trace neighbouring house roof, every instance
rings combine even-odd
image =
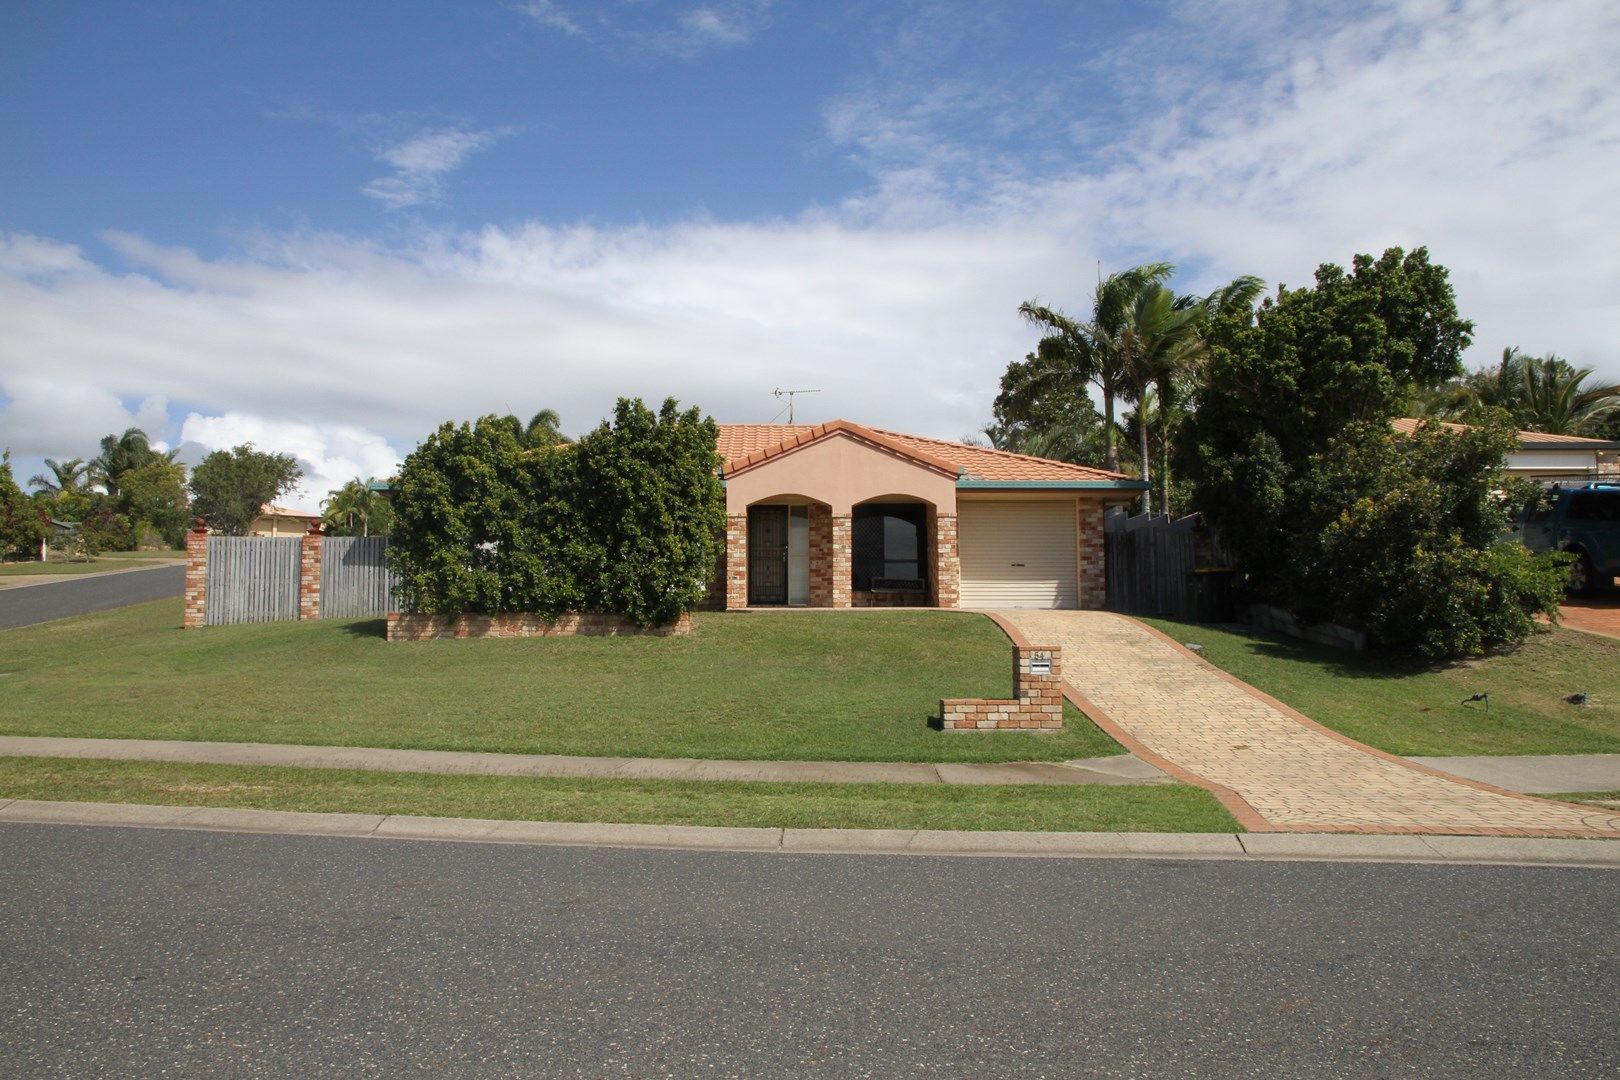
[[[1601,450],[1620,449],[1620,442],[1575,436],[1521,430],[1517,432],[1521,450],[1544,449]],[[1416,418],[1399,418],[1391,421],[1393,429],[1402,434],[1412,435],[1422,421]],[[1467,430],[1472,426],[1453,422],[1435,421],[1444,429],[1455,431]]]
[[[314,514],[266,503],[259,511],[258,517],[280,517],[297,518],[307,520],[312,520],[320,517],[320,514]]]
[[[914,460],[921,465],[956,477],[959,486],[1046,484],[1057,486],[1137,487],[1142,482],[1121,473],[960,443],[868,427],[841,419],[821,424],[720,424],[717,449],[723,460],[722,475],[728,477],[798,448],[841,433]]]

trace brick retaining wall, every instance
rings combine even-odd
[[[387,616],[387,641],[412,641],[445,638],[520,638],[554,636],[675,636],[690,633],[692,624],[690,614],[685,612],[674,624],[643,629],[621,615],[567,613],[553,620],[546,620],[532,614],[514,613],[491,615],[439,615],[392,613]]]
[[[1024,646],[1014,645],[1014,699],[942,699],[940,703],[943,731],[1016,730],[1062,730],[1063,699],[1060,649],[1052,646]],[[1049,666],[1049,671],[1038,673],[1033,669],[1043,664]]]

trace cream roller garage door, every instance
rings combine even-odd
[[[960,604],[965,607],[1077,608],[1078,596],[1075,505],[1071,502],[963,502],[958,505],[959,550],[961,570]]]

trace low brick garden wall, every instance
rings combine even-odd
[[[648,628],[640,627],[626,617],[606,614],[566,614],[550,621],[531,614],[516,613],[489,615],[439,615],[391,613],[387,616],[387,641],[415,641],[446,638],[518,638],[560,636],[675,636],[688,634],[692,629],[691,614],[685,613],[673,624]]]
[[[947,731],[1023,730],[1062,730],[1063,702],[1060,649],[1052,646],[1014,646],[1014,699],[942,699],[940,703],[942,728]]]

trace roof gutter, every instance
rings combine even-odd
[[[957,489],[976,490],[1107,490],[1140,491],[1149,490],[1149,483],[1141,480],[1110,480],[1106,481],[1050,480],[999,481],[962,478],[956,484]]]

